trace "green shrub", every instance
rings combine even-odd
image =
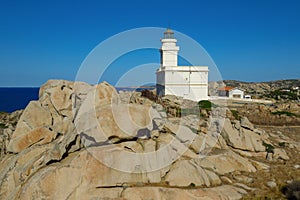
[[[236,120],[240,120],[241,118],[241,116],[239,115],[237,110],[230,110],[232,114]]]
[[[193,183],[192,182],[189,186],[189,187],[194,188],[196,185]]]
[[[202,108],[207,109],[212,107],[212,103],[210,101],[206,100],[202,100],[198,102],[199,109],[200,108]]]
[[[277,112],[272,112],[273,115],[282,115],[293,116],[300,117],[296,114],[291,112],[285,111],[275,111]]]
[[[298,98],[297,93],[293,92],[284,91],[278,90],[274,90],[276,91],[271,91],[267,94],[265,96],[269,98],[273,98],[274,99],[279,100],[279,98],[284,99],[293,100],[297,100]]]
[[[180,117],[182,114],[182,109],[180,108],[176,108],[176,116],[174,117]]]
[[[263,141],[263,145],[265,146],[267,154],[268,153],[274,153],[274,146],[270,144],[266,143]]]
[[[281,192],[285,195],[288,200],[295,200],[300,199],[300,181],[294,181],[289,184],[281,188]]]
[[[212,109],[210,108],[214,108],[218,106],[216,105],[211,102],[207,100],[202,100],[198,102],[198,106],[200,110],[203,109],[205,109],[209,111]]]
[[[0,123],[0,128],[4,129],[7,128],[6,124]]]
[[[285,142],[279,142],[279,146],[284,148],[286,146]]]

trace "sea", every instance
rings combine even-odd
[[[10,113],[16,111],[16,110],[25,109],[29,102],[33,100],[38,100],[39,94],[39,88],[35,87],[26,88],[24,87],[18,87],[20,88],[12,87],[14,88],[8,87],[0,87],[0,112],[8,112]],[[141,88],[132,88],[128,87],[128,88],[124,87],[120,88],[116,87],[117,91],[131,91],[135,90],[139,91],[144,90]]]
[[[31,100],[37,100],[39,95],[39,88],[14,88],[6,87],[4,88],[0,88],[0,112],[12,112],[17,110],[24,109]]]

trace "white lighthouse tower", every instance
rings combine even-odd
[[[165,33],[164,31],[164,37],[162,40],[161,38],[162,46],[160,50],[161,54],[161,65],[167,67],[165,66],[169,66],[173,67],[177,66],[178,60],[177,62],[178,56],[179,47],[175,45],[177,41],[174,37],[174,33],[170,30],[172,29],[167,29]]]
[[[160,50],[161,56],[161,64],[159,68],[156,73],[156,91],[159,96],[172,95],[180,96],[194,101],[207,100],[208,98],[208,71],[209,71],[207,66],[178,66],[178,55],[179,47],[175,45],[177,41],[174,37],[174,33],[171,29],[167,29],[164,33],[164,37],[165,38],[161,39],[162,45]]]

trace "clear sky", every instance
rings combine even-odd
[[[39,86],[49,79],[61,79],[74,80],[81,64],[87,55],[102,41],[120,32],[139,27],[170,27],[193,38],[203,46],[215,62],[221,73],[223,79],[232,79],[246,81],[263,81],[283,79],[300,78],[300,1],[296,0],[198,0],[170,1],[166,0],[136,1],[123,0],[95,1],[88,0],[84,1],[73,0],[67,1],[33,1],[29,0],[23,1],[2,1],[0,3],[0,67],[1,71],[0,86]],[[159,62],[159,56],[158,51],[149,51],[147,62]],[[145,55],[139,57],[143,59]]]

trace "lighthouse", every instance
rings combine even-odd
[[[162,45],[160,49],[161,59],[160,66],[156,73],[156,91],[158,96],[174,95],[178,96],[195,101],[206,100],[208,99],[208,66],[178,66],[178,52],[180,48],[177,45],[177,41],[174,36],[174,32],[170,29],[168,29],[164,32],[164,36],[161,40]]]
[[[179,48],[180,47],[176,46],[177,41],[174,37],[174,33],[171,29],[167,29],[164,33],[164,38],[162,39],[161,40],[162,45],[160,50],[161,56],[161,65],[166,67],[167,66],[173,66],[173,67],[177,66],[178,54]]]

